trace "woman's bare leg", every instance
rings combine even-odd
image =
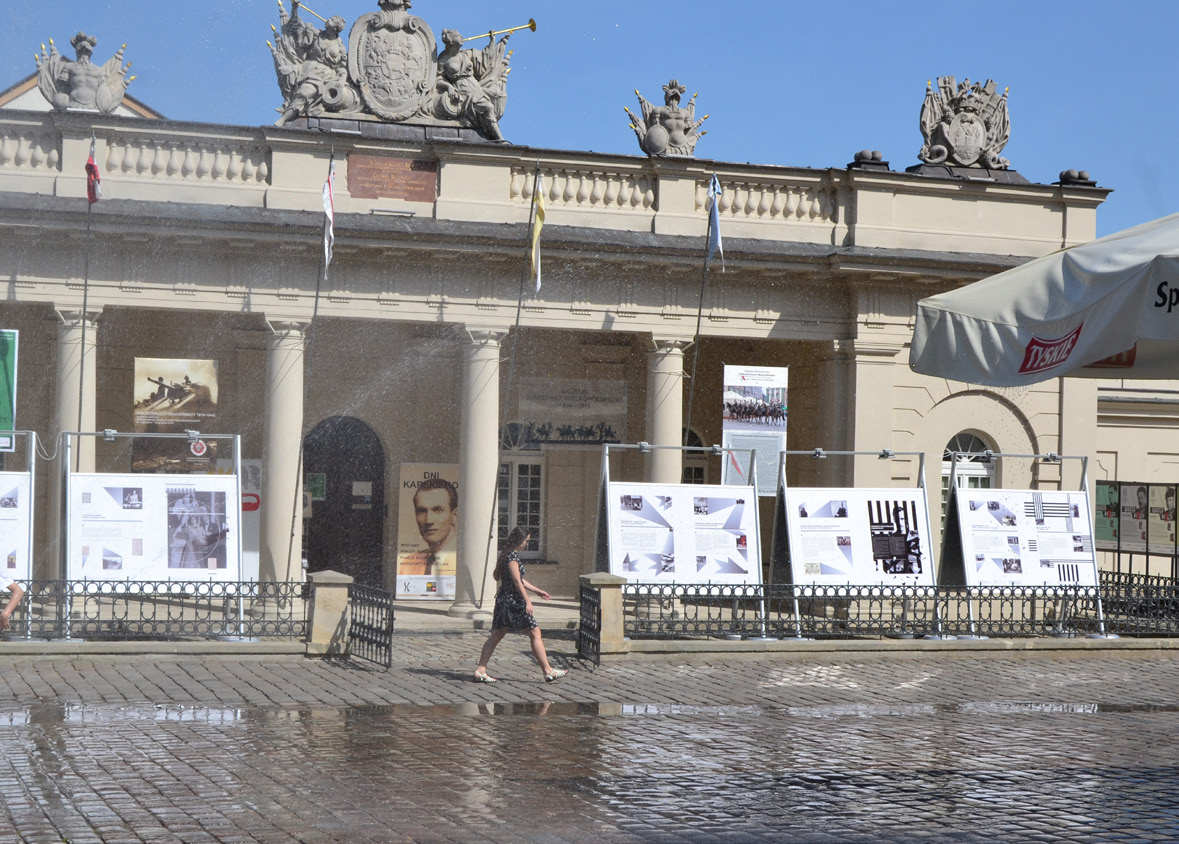
[[[487,665],[497,646],[507,633],[507,628],[498,628],[492,630],[482,649],[479,663],[475,673],[486,673]]]
[[[544,674],[550,674],[553,670],[547,659],[546,651],[542,639],[541,630],[538,628],[532,628],[528,631],[530,639],[533,655],[540,666]]]

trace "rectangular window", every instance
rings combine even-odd
[[[497,547],[502,544],[513,527],[521,525],[531,533],[530,543],[520,555],[527,560],[539,558],[542,545],[543,463],[540,457],[526,458],[509,458],[500,464],[497,493],[498,539]]]

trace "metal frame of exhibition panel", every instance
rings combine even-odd
[[[22,437],[25,441],[25,469],[21,471],[4,470],[2,474],[27,476],[28,482],[28,499],[26,531],[26,546],[24,550],[27,563],[26,578],[33,578],[33,558],[36,490],[35,475],[36,435],[34,431],[0,431],[0,437],[12,437],[12,448],[3,450],[3,454],[17,454],[16,443]],[[23,578],[13,577],[15,581]],[[2,564],[7,565],[6,559]]]
[[[240,436],[235,434],[206,434],[193,430],[182,433],[136,433],[107,430],[92,432],[61,432],[58,451],[62,456],[62,510],[59,566],[62,580],[73,584],[69,579],[69,564],[74,513],[70,505],[75,473],[72,467],[75,441],[85,437],[100,438],[105,442],[141,439],[175,439],[190,442],[214,440],[232,442],[233,501],[226,504],[226,512],[235,511],[236,527],[234,534],[236,577],[221,579],[229,590],[234,582],[240,582],[242,553]],[[187,583],[205,583],[199,578],[170,577],[158,580],[107,579],[78,581],[84,598],[87,593],[106,594],[127,593],[137,586],[147,599],[150,595],[183,591]],[[94,475],[109,475],[113,478],[124,478],[131,474],[182,479],[210,477],[188,473],[99,473]],[[239,632],[244,632],[245,593],[243,588],[237,596],[237,613]],[[65,627],[64,638],[71,638],[70,620],[73,616],[73,598],[67,595],[65,599],[70,605],[64,608]],[[210,576],[206,582],[215,582]],[[150,584],[151,591],[143,589]],[[194,574],[201,570],[193,569]]]
[[[609,460],[611,451],[636,451],[643,455],[658,450],[672,450],[687,454],[703,454],[721,457],[732,454],[748,454],[750,462],[750,484],[746,486],[732,486],[731,489],[749,489],[752,493],[753,530],[757,540],[757,553],[753,560],[758,575],[756,584],[680,584],[676,592],[705,590],[707,599],[720,598],[725,605],[725,612],[732,615],[735,628],[737,616],[744,612],[744,607],[750,598],[755,602],[761,636],[756,638],[767,638],[764,585],[761,556],[762,548],[760,518],[757,490],[757,449],[734,449],[721,446],[677,446],[657,445],[642,442],[633,444],[603,444],[601,482],[595,540],[594,571],[610,572],[610,525],[608,495],[611,480]],[[637,606],[653,594],[658,593],[657,601],[662,609],[667,584],[629,584],[628,591]],[[680,482],[669,486],[699,486]],[[715,600],[705,600],[709,606],[714,606]],[[724,484],[711,484],[706,486],[729,486]]]
[[[1088,495],[1088,456],[1078,455],[1001,453],[988,451],[981,453],[985,463],[1004,458],[1036,461],[1052,464],[1062,464],[1067,460],[1078,460],[1081,464],[1080,485],[1076,491],[1085,494],[1084,510],[1090,525],[1087,562],[1092,568],[1094,584],[1091,588],[1077,584],[1073,586],[997,584],[973,584],[968,582],[965,549],[958,512],[957,470],[959,462],[969,459],[978,460],[978,452],[950,452],[951,469],[947,507],[947,524],[942,536],[941,568],[939,572],[939,587],[951,586],[964,589],[968,623],[970,634],[964,638],[978,638],[975,620],[975,604],[995,599],[997,590],[1001,599],[1022,599],[1035,616],[1038,601],[1043,601],[1045,619],[1052,615],[1054,635],[1068,636],[1074,633],[1065,629],[1064,621],[1077,613],[1069,604],[1092,599],[1096,611],[1097,632],[1089,635],[1093,638],[1108,638],[1105,627],[1093,524],[1093,512]],[[990,492],[1005,491],[1030,494],[1070,492],[1066,490],[1007,490],[995,489]]]
[[[238,577],[234,580],[240,580],[241,558],[242,553],[240,520],[241,498],[241,477],[240,434],[203,434],[197,431],[190,431],[183,433],[126,433],[108,429],[97,432],[62,432],[60,436],[60,452],[63,458],[62,463],[63,516],[61,528],[63,532],[61,547],[60,569],[63,579],[68,579],[68,558],[70,530],[74,514],[70,507],[73,477],[76,473],[72,468],[72,455],[75,439],[86,437],[100,438],[106,442],[141,439],[176,439],[191,442],[213,440],[232,442],[232,467],[234,499],[232,506],[236,509],[238,525],[235,532],[236,558]],[[128,474],[161,475],[178,478],[201,477],[187,473],[172,475],[168,473],[93,473],[103,475],[124,476]]]
[[[875,457],[881,460],[890,460],[900,457],[916,457],[918,462],[917,481],[913,489],[920,490],[925,498],[925,537],[932,536],[925,480],[926,452],[895,451],[886,448],[875,451],[842,450],[830,451],[820,448],[808,450],[786,450],[779,453],[778,481],[771,541],[770,587],[782,586],[792,600],[793,630],[790,639],[803,640],[802,605],[804,601],[811,607],[826,610],[828,604],[833,604],[838,614],[840,604],[846,604],[848,613],[852,602],[867,597],[874,608],[873,612],[880,613],[880,599],[899,601],[901,608],[901,630],[908,628],[919,604],[932,611],[935,631],[940,631],[939,604],[935,577],[932,586],[914,585],[876,585],[850,584],[834,586],[796,583],[794,576],[788,533],[786,507],[786,491],[789,487],[786,474],[786,461],[789,456],[809,457],[818,460],[834,457]],[[933,566],[933,548],[929,546],[929,555]],[[845,488],[831,486],[832,491]]]

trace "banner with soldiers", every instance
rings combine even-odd
[[[133,412],[134,431],[138,434],[200,432],[215,433],[218,393],[216,360],[136,358],[134,367]],[[133,442],[131,471],[161,473],[206,473],[216,466],[216,441],[137,437]]]

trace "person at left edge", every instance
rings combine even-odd
[[[22,599],[24,592],[22,587],[2,572],[0,572],[0,589],[6,589],[10,591],[11,595],[6,606],[0,613],[0,630],[6,630],[10,627],[12,615]]]

